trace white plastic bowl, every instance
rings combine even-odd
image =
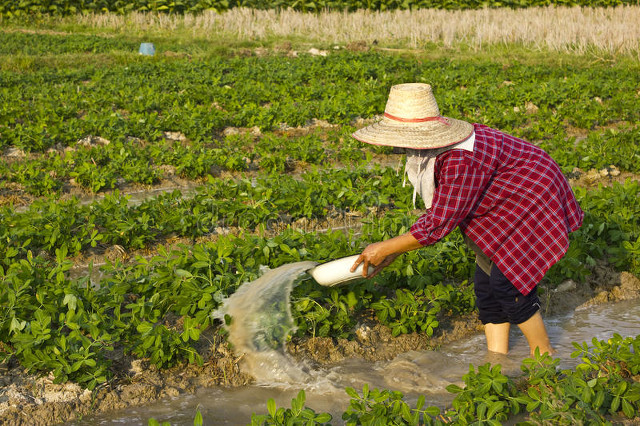
[[[364,263],[361,263],[355,271],[356,272],[350,272],[351,268],[359,256],[360,255],[353,255],[321,264],[307,271],[320,285],[327,286],[334,286],[355,279],[362,278],[362,271]],[[373,266],[369,266],[369,273],[373,272],[374,268]]]

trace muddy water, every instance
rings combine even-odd
[[[360,390],[366,382],[369,386],[402,391],[412,404],[420,394],[426,395],[428,404],[446,406],[453,398],[445,389],[450,382],[462,385],[462,376],[469,370],[469,364],[480,365],[489,361],[502,364],[504,373],[518,375],[521,360],[528,356],[528,346],[518,329],[512,329],[510,354],[506,356],[489,355],[486,350],[484,336],[479,334],[445,346],[437,351],[414,351],[403,354],[390,361],[372,363],[360,360],[351,360],[328,367],[316,368],[307,364],[291,364],[285,353],[278,353],[274,365],[269,365],[268,359],[261,359],[256,368],[260,370],[258,384],[241,388],[215,388],[203,389],[193,395],[182,396],[158,402],[151,405],[84,419],[74,425],[111,425],[115,424],[146,425],[150,417],[176,425],[192,425],[196,409],[200,409],[206,425],[230,425],[249,424],[252,413],[267,414],[266,401],[273,397],[279,407],[291,407],[291,400],[300,389],[305,389],[307,400],[306,405],[317,412],[330,412],[333,416],[332,424],[342,424],[340,417],[348,406],[349,398],[343,390],[347,385]],[[572,342],[590,342],[593,337],[604,341],[616,333],[626,336],[640,335],[640,305],[635,300],[579,309],[569,314],[545,319],[552,342],[564,368],[572,367],[579,362],[569,356],[573,350]],[[281,371],[283,360],[297,372],[284,379]]]

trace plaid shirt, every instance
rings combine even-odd
[[[412,235],[423,245],[430,245],[441,239],[457,226],[494,262],[508,279],[525,295],[533,289],[552,265],[566,253],[569,245],[568,234],[581,226],[584,214],[580,208],[566,179],[553,159],[541,149],[523,140],[479,124],[474,124],[476,140],[473,152],[453,149],[440,154],[436,159],[435,170],[436,188],[432,206],[411,228]]]

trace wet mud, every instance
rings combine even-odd
[[[105,385],[90,391],[72,383],[58,384],[53,383],[53,376],[40,377],[26,373],[23,369],[17,366],[3,365],[4,371],[0,380],[0,424],[13,425],[51,425],[79,419],[84,416],[147,404],[162,398],[195,392],[199,389],[215,386],[237,387],[247,385],[254,379],[240,370],[239,362],[242,357],[234,354],[227,343],[216,337],[214,330],[209,330],[209,336],[203,336],[202,340],[206,341],[199,350],[204,358],[203,365],[187,364],[177,366],[169,369],[161,370],[143,360],[128,359],[122,355],[114,361],[115,378]]]
[[[162,398],[194,393],[199,389],[216,386],[239,387],[254,383],[254,378],[242,371],[241,362],[243,354],[235,354],[216,328],[203,332],[198,349],[204,360],[203,366],[185,364],[161,371],[143,360],[130,359],[116,352],[113,362],[114,378],[107,384],[91,392],[73,384],[54,384],[51,376],[40,377],[28,374],[11,362],[0,365],[0,424],[21,425],[49,425],[81,419],[85,416],[136,406],[146,405]],[[296,359],[305,359],[325,366],[352,358],[359,358],[374,362],[392,359],[400,354],[415,350],[431,349],[478,333],[482,327],[475,313],[462,317],[443,321],[432,337],[417,333],[393,337],[390,330],[371,319],[362,321],[356,328],[354,340],[325,338],[292,339],[286,350]],[[542,287],[543,314],[548,317],[564,314],[580,307],[640,298],[640,279],[627,272],[617,272],[605,267],[596,267],[586,283],[577,283],[569,280],[552,289]]]
[[[627,180],[638,181],[640,182],[640,175],[628,172],[622,172],[614,165],[609,165],[611,166],[601,169],[591,169],[586,171],[576,168],[573,170],[569,177],[569,181],[572,187],[583,187],[588,189],[592,188],[596,188],[601,185],[604,186],[611,186],[615,183],[623,183]]]

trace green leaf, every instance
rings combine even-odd
[[[358,301],[353,291],[350,291],[347,295],[347,305],[350,307],[348,308],[353,308],[357,305]]]
[[[186,278],[190,278],[194,276],[190,273],[190,272],[183,269],[176,269],[175,273],[180,277]]]
[[[76,310],[77,297],[75,295],[71,294],[66,294],[63,300],[63,305],[67,305],[70,310]]]
[[[365,383],[363,387],[363,398],[368,398],[369,394],[369,385]]]
[[[10,332],[14,332],[23,330],[25,327],[27,322],[23,320],[24,321],[18,321],[14,316],[11,321],[10,328]]]
[[[326,423],[332,420],[332,415],[327,413],[321,413],[314,418],[314,421],[320,423]]]
[[[348,395],[352,398],[358,399],[359,397],[359,395],[355,389],[351,387],[346,387],[345,390]]]
[[[604,401],[605,397],[605,392],[601,390],[599,390],[596,394],[595,400],[594,400],[593,404],[594,408],[598,409],[599,408],[601,407]]]
[[[620,405],[621,399],[619,396],[616,396],[612,401],[611,405],[610,410],[611,413],[615,413],[617,412]]]
[[[274,399],[273,398],[269,398],[267,403],[267,407],[269,415],[273,418],[275,418],[276,412],[276,404]]]
[[[451,384],[447,386],[446,389],[449,393],[460,393],[464,390],[462,388],[455,384]]]
[[[536,400],[530,402],[526,405],[526,409],[528,412],[532,412],[542,403],[539,401],[534,401]]]
[[[148,322],[145,321],[145,322],[140,323],[136,328],[139,333],[144,334],[148,333],[149,332],[153,329],[153,325]]]
[[[439,407],[433,406],[429,406],[423,411],[427,414],[433,417],[436,417],[440,415],[441,411]]]
[[[424,407],[426,401],[426,397],[424,395],[420,395],[417,401],[416,406],[417,409],[420,410]]]
[[[484,402],[480,402],[477,407],[477,416],[480,418],[484,418],[488,408],[487,404]],[[489,416],[486,417],[489,418]]]
[[[632,404],[630,404],[626,399],[622,399],[622,409],[625,415],[629,418],[633,418],[635,417],[637,413]]]
[[[401,412],[402,410],[402,416],[404,420],[408,423],[411,421],[412,417],[412,413],[410,408],[405,402],[404,404],[403,402]]]
[[[194,426],[202,426],[203,424],[203,418],[201,413],[199,409],[196,412],[196,414],[194,420]]]
[[[189,337],[192,339],[190,340],[198,341],[201,333],[199,329],[193,328],[189,330]]]
[[[300,390],[295,399],[294,400],[300,409],[302,409],[304,406],[306,397],[305,392],[304,390]]]
[[[491,419],[504,408],[505,404],[503,401],[496,401],[490,405],[489,409],[487,413],[487,419]]]

